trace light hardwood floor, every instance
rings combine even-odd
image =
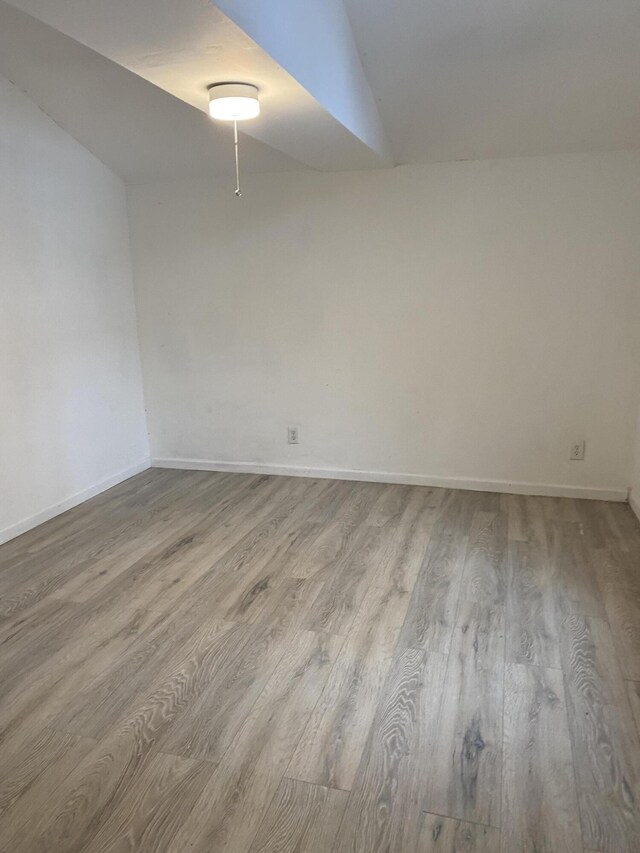
[[[128,851],[231,853],[619,853],[640,851],[640,526],[626,505],[389,485],[152,469],[0,548],[0,850],[10,853],[124,853]]]

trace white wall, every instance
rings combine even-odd
[[[638,406],[636,424],[634,446],[634,451],[632,459],[629,500],[631,506],[640,521],[640,406]],[[638,314],[640,314],[640,269],[636,277],[636,300],[638,308]],[[635,398],[640,401],[640,385]],[[638,327],[638,333],[640,336],[640,321]]]
[[[632,461],[632,469],[629,500],[632,508],[640,520],[640,411],[639,409],[636,429],[634,455]]]
[[[0,542],[119,480],[144,464],[148,453],[132,285],[125,192],[121,181],[55,124],[4,78],[0,78],[0,365]]]
[[[640,363],[634,290],[640,265],[640,152],[453,163],[360,173],[247,175],[242,200],[209,181],[131,188],[130,211],[145,386],[153,457],[216,466],[221,462],[387,473],[391,479],[462,480],[501,485],[504,480],[525,491],[558,492],[623,498],[629,485]],[[570,443],[584,438],[588,444],[585,462],[569,462]],[[299,425],[301,445],[286,445],[286,424]]]

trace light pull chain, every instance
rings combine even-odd
[[[236,188],[235,193],[236,197],[241,197],[240,181],[239,168],[239,144],[238,139],[237,120],[234,119],[234,143],[235,157],[236,179]]]
[[[256,118],[260,113],[260,107],[258,95],[258,88],[253,84],[238,82],[226,82],[222,83],[214,83],[208,86],[209,100],[209,113],[211,118],[226,122],[233,121],[236,182],[235,196],[239,198],[242,194],[240,186],[239,145],[237,121]]]

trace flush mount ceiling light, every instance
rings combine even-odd
[[[257,117],[260,112],[257,87],[251,84],[243,83],[219,83],[209,86],[209,112],[212,118],[227,121],[237,121],[246,120]]]
[[[208,87],[209,95],[209,113],[212,118],[224,121],[232,121],[234,126],[234,143],[236,174],[236,188],[235,193],[236,197],[241,197],[239,174],[239,151],[237,122],[254,118],[258,116],[260,112],[257,86],[245,83],[230,82],[214,84]]]

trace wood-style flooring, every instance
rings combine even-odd
[[[0,548],[0,850],[7,853],[184,853],[621,853],[640,850],[640,526],[627,505],[366,483],[151,469]]]

